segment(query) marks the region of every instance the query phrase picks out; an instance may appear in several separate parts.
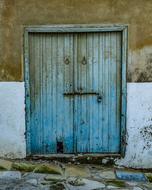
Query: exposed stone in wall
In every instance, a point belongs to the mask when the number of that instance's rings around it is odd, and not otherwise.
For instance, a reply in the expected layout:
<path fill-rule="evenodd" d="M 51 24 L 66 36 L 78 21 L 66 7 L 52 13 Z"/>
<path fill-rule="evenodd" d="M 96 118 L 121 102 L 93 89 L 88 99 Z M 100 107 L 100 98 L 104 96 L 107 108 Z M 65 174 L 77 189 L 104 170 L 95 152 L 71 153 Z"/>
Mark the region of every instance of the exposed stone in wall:
<path fill-rule="evenodd" d="M 135 82 L 152 82 L 152 46 L 148 46 L 146 47 L 135 51 L 131 51 L 133 52 L 129 54 L 129 58 L 128 81 L 130 82 L 134 81 Z"/>

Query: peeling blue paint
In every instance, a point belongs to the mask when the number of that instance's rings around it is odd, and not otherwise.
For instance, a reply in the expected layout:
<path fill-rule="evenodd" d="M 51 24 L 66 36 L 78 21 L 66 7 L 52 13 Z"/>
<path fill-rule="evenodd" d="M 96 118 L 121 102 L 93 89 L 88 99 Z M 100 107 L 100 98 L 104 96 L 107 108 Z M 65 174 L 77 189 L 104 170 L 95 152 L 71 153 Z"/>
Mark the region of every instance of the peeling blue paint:
<path fill-rule="evenodd" d="M 120 153 L 121 149 L 120 145 L 121 141 L 120 137 L 121 133 L 121 88 L 122 82 L 121 78 L 122 66 L 122 33 L 120 32 L 109 32 L 85 33 L 44 33 L 29 33 L 28 46 L 30 51 L 24 55 L 29 57 L 29 67 L 25 69 L 27 73 L 25 79 L 30 82 L 26 93 L 27 97 L 26 103 L 29 103 L 27 117 L 27 122 L 30 121 L 27 125 L 29 131 L 28 135 L 28 152 L 34 154 L 38 154 L 57 153 L 59 148 L 58 144 L 63 145 L 63 153 L 75 153 L 79 152 L 84 153 Z"/>

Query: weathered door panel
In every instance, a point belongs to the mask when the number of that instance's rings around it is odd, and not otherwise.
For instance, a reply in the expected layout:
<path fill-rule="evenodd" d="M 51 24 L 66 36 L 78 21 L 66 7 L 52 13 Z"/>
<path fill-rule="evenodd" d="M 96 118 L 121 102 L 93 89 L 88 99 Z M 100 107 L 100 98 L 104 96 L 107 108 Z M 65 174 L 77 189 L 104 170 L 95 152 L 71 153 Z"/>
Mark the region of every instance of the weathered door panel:
<path fill-rule="evenodd" d="M 64 35 L 60 34 L 46 34 L 42 33 L 38 34 L 32 33 L 34 34 L 30 34 L 30 78 L 31 100 L 31 153 L 53 153 L 62 152 L 69 153 L 73 152 L 73 99 L 71 98 L 67 99 L 67 98 L 63 96 L 64 91 L 69 91 L 73 90 L 73 78 L 71 74 L 73 71 L 73 63 L 72 59 L 73 55 L 73 34 L 67 34 Z M 71 61 L 68 65 L 64 62 L 66 57 Z"/>
<path fill-rule="evenodd" d="M 75 35 L 74 46 L 75 48 L 74 53 L 77 58 L 74 63 L 74 76 L 75 86 L 74 84 L 75 91 L 81 91 L 81 93 L 87 92 L 86 95 L 75 96 L 74 101 L 74 121 L 76 140 L 76 152 L 120 152 L 120 99 L 121 77 L 120 75 L 121 71 L 121 33 L 108 32 L 110 33 L 80 33 Z"/>

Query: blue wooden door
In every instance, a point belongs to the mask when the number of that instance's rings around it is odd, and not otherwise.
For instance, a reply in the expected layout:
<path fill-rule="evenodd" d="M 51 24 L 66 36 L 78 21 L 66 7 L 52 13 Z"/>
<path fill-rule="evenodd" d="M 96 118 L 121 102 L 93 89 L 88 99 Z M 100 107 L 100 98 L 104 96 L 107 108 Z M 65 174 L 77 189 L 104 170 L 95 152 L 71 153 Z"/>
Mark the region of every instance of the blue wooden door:
<path fill-rule="evenodd" d="M 121 104 L 120 100 L 121 94 L 121 33 L 117 32 L 103 32 L 101 33 L 31 33 L 29 37 L 30 77 L 30 100 L 31 104 L 30 113 L 30 140 L 31 138 L 30 149 L 32 154 L 63 153 L 120 153 L 120 111 Z"/>

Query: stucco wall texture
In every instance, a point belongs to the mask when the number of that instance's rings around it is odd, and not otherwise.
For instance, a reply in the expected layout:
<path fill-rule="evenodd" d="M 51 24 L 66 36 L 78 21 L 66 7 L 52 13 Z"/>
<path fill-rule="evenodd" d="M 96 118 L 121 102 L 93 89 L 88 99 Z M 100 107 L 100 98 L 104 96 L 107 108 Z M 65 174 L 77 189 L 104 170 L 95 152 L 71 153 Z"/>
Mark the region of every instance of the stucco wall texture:
<path fill-rule="evenodd" d="M 28 25 L 40 25 L 63 24 L 128 24 L 129 32 L 129 44 L 127 77 L 128 82 L 148 82 L 152 81 L 152 1 L 150 0 L 101 0 L 0 0 L 0 81 L 24 81 L 23 72 L 24 74 L 23 65 L 23 38 L 24 26 Z"/>

